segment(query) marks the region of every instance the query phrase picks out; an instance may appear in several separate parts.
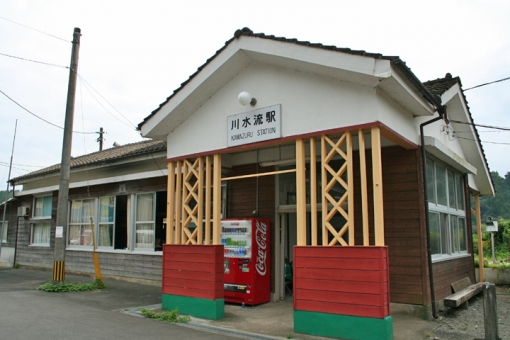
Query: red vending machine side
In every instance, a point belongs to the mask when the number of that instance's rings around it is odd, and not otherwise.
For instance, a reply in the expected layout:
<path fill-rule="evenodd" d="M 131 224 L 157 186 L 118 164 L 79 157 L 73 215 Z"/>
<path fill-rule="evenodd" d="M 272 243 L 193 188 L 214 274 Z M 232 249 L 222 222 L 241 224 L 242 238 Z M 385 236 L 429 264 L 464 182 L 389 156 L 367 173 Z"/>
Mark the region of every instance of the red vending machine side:
<path fill-rule="evenodd" d="M 222 220 L 222 230 L 221 240 L 224 247 L 224 298 L 226 302 L 253 305 L 269 302 L 270 298 L 270 272 L 269 268 L 270 258 L 270 245 L 269 241 L 270 237 L 270 221 L 266 219 L 260 219 L 247 218 L 243 219 L 228 219 Z"/>

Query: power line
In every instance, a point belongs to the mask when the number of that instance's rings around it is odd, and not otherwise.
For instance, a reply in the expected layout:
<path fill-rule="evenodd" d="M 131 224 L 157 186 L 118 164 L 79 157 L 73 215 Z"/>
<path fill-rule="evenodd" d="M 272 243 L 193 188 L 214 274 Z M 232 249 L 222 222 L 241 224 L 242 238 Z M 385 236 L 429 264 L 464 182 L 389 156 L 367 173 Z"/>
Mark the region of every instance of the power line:
<path fill-rule="evenodd" d="M 88 88 L 89 87 L 96 93 L 107 103 L 125 119 L 130 125 L 136 129 L 136 126 L 133 124 L 118 110 L 103 96 L 89 83 L 80 75 L 78 73 L 78 75 L 83 82 L 84 82 L 86 86 L 85 86 L 94 99 L 109 113 L 115 118 L 119 120 L 121 122 L 125 124 L 125 123 L 120 120 L 116 117 L 107 109 L 100 103 L 90 91 Z"/>
<path fill-rule="evenodd" d="M 17 164 L 13 163 L 13 165 L 22 166 L 31 167 L 40 168 L 44 168 L 45 166 L 30 165 L 24 164 Z M 0 161 L 0 164 L 6 164 L 4 165 L 10 164 L 5 162 Z"/>
<path fill-rule="evenodd" d="M 15 169 L 24 171 L 29 172 L 33 170 L 31 170 L 25 169 L 13 166 L 12 165 L 12 169 Z M 0 162 L 0 166 L 6 167 L 10 167 L 9 166 L 8 164 L 1 164 L 4 162 Z"/>
<path fill-rule="evenodd" d="M 482 127 L 488 128 L 501 130 L 506 131 L 510 131 L 510 128 L 500 127 L 487 125 L 477 124 L 466 122 L 459 121 L 450 119 L 449 121 L 452 122 L 460 124 L 464 124 L 473 126 Z"/>
<path fill-rule="evenodd" d="M 484 143 L 493 144 L 506 145 L 510 145 L 510 143 L 497 142 L 481 141 L 480 142 Z M 461 139 L 472 141 L 478 141 L 473 139 L 457 136 L 456 136 L 456 138 Z"/>
<path fill-rule="evenodd" d="M 484 86 L 496 83 L 501 82 L 508 80 L 510 80 L 510 77 L 506 77 L 508 78 L 505 78 L 498 80 L 482 84 L 466 89 L 463 90 L 464 92 L 469 90 Z"/>
<path fill-rule="evenodd" d="M 2 53 L 0 53 L 0 55 L 6 56 L 9 57 L 26 61 L 43 64 L 56 67 L 68 69 L 70 68 L 67 66 L 58 65 L 50 63 L 39 61 L 28 59 L 20 57 L 10 55 Z"/>
<path fill-rule="evenodd" d="M 63 130 L 64 128 L 55 124 L 54 124 L 35 114 L 29 110 L 24 107 L 20 104 L 10 97 L 5 93 L 1 90 L 0 89 L 0 93 L 1 93 L 18 106 L 32 115 L 48 124 Z M 73 133 L 88 134 L 95 134 L 95 132 L 85 132 L 73 131 Z"/>
<path fill-rule="evenodd" d="M 26 28 L 37 32 L 51 37 L 68 43 L 71 43 L 71 41 L 52 35 L 42 31 L 36 29 L 19 23 L 6 18 L 0 16 L 0 19 L 2 19 L 10 22 L 21 26 Z"/>

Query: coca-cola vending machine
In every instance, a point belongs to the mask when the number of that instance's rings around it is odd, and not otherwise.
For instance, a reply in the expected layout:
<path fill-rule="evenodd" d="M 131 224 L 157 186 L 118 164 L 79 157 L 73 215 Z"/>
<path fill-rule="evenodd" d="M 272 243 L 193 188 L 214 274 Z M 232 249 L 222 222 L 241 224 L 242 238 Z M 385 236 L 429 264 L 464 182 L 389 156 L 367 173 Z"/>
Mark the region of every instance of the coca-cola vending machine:
<path fill-rule="evenodd" d="M 270 302 L 270 223 L 269 219 L 249 218 L 243 219 L 224 219 L 221 223 L 221 241 L 224 246 L 224 298 L 225 302 L 253 305 Z"/>

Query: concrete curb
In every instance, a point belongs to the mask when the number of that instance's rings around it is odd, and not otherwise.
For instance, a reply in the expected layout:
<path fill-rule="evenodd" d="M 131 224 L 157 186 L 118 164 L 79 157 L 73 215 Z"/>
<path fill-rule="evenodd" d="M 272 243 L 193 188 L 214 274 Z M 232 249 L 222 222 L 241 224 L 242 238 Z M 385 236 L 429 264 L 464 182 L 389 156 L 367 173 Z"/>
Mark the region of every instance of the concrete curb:
<path fill-rule="evenodd" d="M 264 335 L 248 332 L 233 329 L 229 329 L 221 327 L 208 325 L 204 324 L 202 319 L 191 317 L 191 321 L 187 323 L 173 323 L 176 325 L 203 331 L 211 332 L 224 335 L 233 336 L 244 339 L 267 340 L 280 340 L 285 338 Z M 140 311 L 142 308 L 150 310 L 154 310 L 161 309 L 162 305 L 160 304 L 151 305 L 131 308 L 119 310 L 117 310 L 121 313 L 141 318 L 146 318 Z"/>

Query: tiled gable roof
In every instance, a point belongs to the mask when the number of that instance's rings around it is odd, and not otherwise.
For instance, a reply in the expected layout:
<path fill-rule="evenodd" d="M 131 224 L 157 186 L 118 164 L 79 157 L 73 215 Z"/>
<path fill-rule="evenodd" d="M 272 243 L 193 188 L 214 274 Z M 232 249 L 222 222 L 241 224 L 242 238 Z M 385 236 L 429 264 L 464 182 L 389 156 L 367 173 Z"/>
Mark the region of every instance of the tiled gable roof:
<path fill-rule="evenodd" d="M 145 140 L 145 141 L 124 145 L 84 155 L 71 159 L 70 165 L 71 169 L 113 161 L 140 155 L 162 151 L 166 151 L 166 141 L 154 140 Z M 60 163 L 10 180 L 14 182 L 43 175 L 54 173 L 58 173 L 60 170 Z"/>
<path fill-rule="evenodd" d="M 427 90 L 417 78 L 411 70 L 398 56 L 387 56 L 377 53 L 372 53 L 361 50 L 353 50 L 349 48 L 342 48 L 331 45 L 325 45 L 318 43 L 313 43 L 306 41 L 301 41 L 297 39 L 292 39 L 281 37 L 277 37 L 273 35 L 267 35 L 263 33 L 255 33 L 246 26 L 245 28 L 238 30 L 234 33 L 234 37 L 226 41 L 224 46 L 220 49 L 202 65 L 184 82 L 157 108 L 138 125 L 138 130 L 140 130 L 144 123 L 150 119 L 153 116 L 167 103 L 187 84 L 204 68 L 230 44 L 233 40 L 243 36 L 247 36 L 278 41 L 286 43 L 290 43 L 307 46 L 312 48 L 316 48 L 355 55 L 373 58 L 376 59 L 383 59 L 391 61 L 392 64 L 402 69 L 407 75 L 419 87 L 422 87 L 422 92 L 427 92 Z M 431 101 L 429 96 L 425 96 L 427 100 Z"/>
<path fill-rule="evenodd" d="M 459 77 L 454 77 L 449 73 L 447 73 L 445 77 L 446 78 L 439 78 L 435 80 L 428 81 L 423 83 L 424 85 L 432 94 L 441 96 L 443 94 L 449 89 L 456 84 L 459 84 L 460 87 L 462 87 L 462 84 Z"/>
<path fill-rule="evenodd" d="M 459 77 L 454 77 L 449 73 L 447 73 L 444 78 L 440 78 L 433 80 L 425 82 L 424 81 L 424 85 L 432 94 L 440 96 L 456 84 L 460 86 L 462 96 L 467 108 L 469 117 L 472 122 L 466 122 L 475 125 L 474 120 L 469 107 L 467 99 L 462 89 L 462 85 L 461 81 Z M 486 165 L 490 172 L 489 166 L 485 153 L 478 131 L 475 126 L 476 141 L 481 149 L 483 158 Z M 489 176 L 491 182 L 494 188 L 492 177 L 493 176 Z"/>

